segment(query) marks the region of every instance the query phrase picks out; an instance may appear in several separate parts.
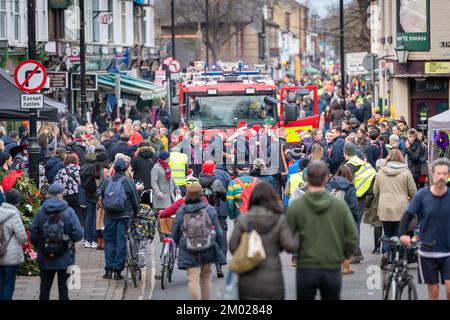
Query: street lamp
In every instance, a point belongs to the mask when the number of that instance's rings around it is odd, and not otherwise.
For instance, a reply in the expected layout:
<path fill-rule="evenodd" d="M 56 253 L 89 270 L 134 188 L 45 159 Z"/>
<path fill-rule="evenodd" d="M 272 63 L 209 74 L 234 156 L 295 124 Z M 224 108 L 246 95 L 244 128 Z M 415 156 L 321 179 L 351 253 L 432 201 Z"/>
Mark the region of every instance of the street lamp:
<path fill-rule="evenodd" d="M 404 65 L 406 65 L 408 62 L 408 58 L 409 52 L 407 48 L 405 47 L 403 43 L 399 46 L 400 47 L 395 48 L 396 53 L 399 64 Z"/>

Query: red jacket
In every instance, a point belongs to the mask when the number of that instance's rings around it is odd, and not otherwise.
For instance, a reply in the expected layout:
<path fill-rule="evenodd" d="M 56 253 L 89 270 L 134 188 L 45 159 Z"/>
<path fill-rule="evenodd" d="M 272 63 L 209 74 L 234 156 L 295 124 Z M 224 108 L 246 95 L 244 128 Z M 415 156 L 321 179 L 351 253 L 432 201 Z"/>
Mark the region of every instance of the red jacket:
<path fill-rule="evenodd" d="M 162 218 L 166 218 L 176 214 L 176 213 L 181 206 L 185 204 L 185 198 L 183 197 L 179 199 L 170 206 L 167 208 L 161 211 L 160 210 L 159 217 Z M 202 200 L 207 204 L 209 204 L 206 198 L 207 197 L 202 196 Z"/>

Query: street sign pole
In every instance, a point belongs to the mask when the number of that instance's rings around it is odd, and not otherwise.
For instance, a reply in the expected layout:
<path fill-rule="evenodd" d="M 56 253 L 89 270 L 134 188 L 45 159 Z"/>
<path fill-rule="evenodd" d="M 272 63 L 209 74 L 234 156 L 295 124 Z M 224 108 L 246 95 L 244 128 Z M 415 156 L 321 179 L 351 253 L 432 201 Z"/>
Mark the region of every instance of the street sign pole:
<path fill-rule="evenodd" d="M 340 41 L 341 71 L 341 96 L 343 103 L 343 109 L 345 110 L 346 103 L 345 96 L 346 91 L 345 70 L 345 46 L 344 31 L 345 33 L 344 26 L 344 1 L 340 0 Z"/>
<path fill-rule="evenodd" d="M 29 176 L 34 183 L 39 188 L 39 162 L 40 147 L 37 141 L 37 109 L 29 109 L 29 126 L 30 130 L 29 143 L 28 153 L 29 157 Z M 36 29 L 35 16 L 36 0 L 28 0 L 27 3 L 28 15 L 27 13 L 28 23 L 28 59 L 35 59 L 36 55 L 36 38 L 35 27 Z"/>
<path fill-rule="evenodd" d="M 81 124 L 84 125 L 87 123 L 86 108 L 87 110 L 86 93 L 86 78 L 85 80 L 86 74 L 86 56 L 85 52 L 86 47 L 85 38 L 85 27 L 84 0 L 80 0 L 79 6 L 80 10 L 80 66 L 81 88 L 80 95 L 81 117 Z"/>

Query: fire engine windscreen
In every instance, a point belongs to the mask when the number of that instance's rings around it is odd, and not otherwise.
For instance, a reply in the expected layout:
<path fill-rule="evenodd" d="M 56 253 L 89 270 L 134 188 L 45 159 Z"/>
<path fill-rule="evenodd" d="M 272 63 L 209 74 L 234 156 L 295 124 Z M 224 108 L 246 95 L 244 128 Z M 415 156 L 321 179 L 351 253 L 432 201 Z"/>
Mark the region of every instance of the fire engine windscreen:
<path fill-rule="evenodd" d="M 191 97 L 189 100 L 189 121 L 201 121 L 203 127 L 212 127 L 216 128 L 225 127 L 233 127 L 237 126 L 239 122 L 244 121 L 249 125 L 258 124 L 262 124 L 267 115 L 275 119 L 275 107 L 265 105 L 264 99 L 267 95 L 255 96 L 241 95 L 243 96 L 219 96 L 197 97 Z"/>

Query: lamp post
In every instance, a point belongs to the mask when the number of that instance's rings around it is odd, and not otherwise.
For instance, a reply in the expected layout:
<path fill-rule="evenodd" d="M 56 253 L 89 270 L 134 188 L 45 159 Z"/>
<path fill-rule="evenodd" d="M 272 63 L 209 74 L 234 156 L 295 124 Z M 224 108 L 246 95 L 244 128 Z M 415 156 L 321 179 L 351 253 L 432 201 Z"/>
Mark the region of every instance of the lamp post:
<path fill-rule="evenodd" d="M 85 11 L 84 13 L 85 7 L 84 0 L 80 0 L 79 4 L 80 14 L 80 77 L 81 81 L 80 88 L 80 95 L 81 117 L 81 124 L 84 125 L 87 123 L 87 117 L 86 112 L 87 112 L 86 89 L 86 53 L 85 30 Z"/>
<path fill-rule="evenodd" d="M 172 57 L 174 60 L 176 56 L 175 55 L 175 8 L 174 10 L 175 4 L 175 0 L 171 0 L 171 23 L 172 41 Z"/>
<path fill-rule="evenodd" d="M 345 98 L 346 89 L 345 72 L 345 55 L 344 26 L 344 0 L 340 0 L 340 49 L 341 71 L 341 96 L 343 103 L 343 109 L 345 110 L 346 101 Z"/>

